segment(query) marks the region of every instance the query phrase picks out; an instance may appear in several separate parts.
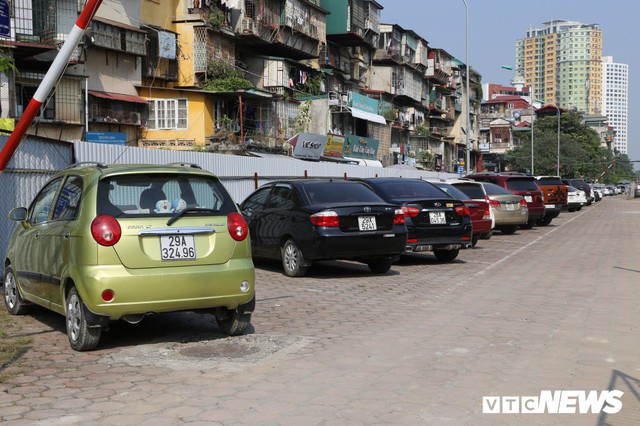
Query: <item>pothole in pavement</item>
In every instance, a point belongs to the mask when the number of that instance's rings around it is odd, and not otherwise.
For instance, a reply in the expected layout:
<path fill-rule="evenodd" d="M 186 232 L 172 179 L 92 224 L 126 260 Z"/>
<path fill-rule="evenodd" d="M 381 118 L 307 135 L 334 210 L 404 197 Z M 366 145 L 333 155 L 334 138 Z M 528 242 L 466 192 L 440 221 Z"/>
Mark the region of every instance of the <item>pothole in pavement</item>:
<path fill-rule="evenodd" d="M 167 368 L 175 370 L 202 370 L 239 371 L 246 369 L 247 365 L 253 365 L 279 359 L 289 354 L 297 352 L 317 339 L 295 336 L 273 336 L 246 335 L 205 341 L 187 342 L 166 342 L 125 348 L 118 352 L 110 354 L 98 362 L 105 364 L 124 364 L 132 366 L 150 366 Z"/>

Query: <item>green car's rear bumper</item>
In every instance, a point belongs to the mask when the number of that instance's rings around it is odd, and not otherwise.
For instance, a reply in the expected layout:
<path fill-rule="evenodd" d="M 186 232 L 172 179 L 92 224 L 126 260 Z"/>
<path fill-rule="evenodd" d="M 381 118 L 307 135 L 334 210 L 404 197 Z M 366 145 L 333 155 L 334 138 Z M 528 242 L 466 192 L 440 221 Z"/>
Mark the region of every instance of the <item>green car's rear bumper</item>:
<path fill-rule="evenodd" d="M 81 297 L 89 310 L 98 316 L 108 316 L 112 321 L 128 315 L 169 312 L 225 307 L 233 310 L 240 305 L 250 302 L 254 295 L 255 272 L 252 260 L 248 258 L 230 260 L 224 264 L 186 267 L 170 267 L 135 269 L 128 269 L 120 265 L 85 266 L 74 276 L 83 278 L 74 280 Z M 114 292 L 113 301 L 103 301 L 102 294 L 106 289 Z M 243 292 L 240 285 L 245 281 L 249 283 L 248 290 Z"/>

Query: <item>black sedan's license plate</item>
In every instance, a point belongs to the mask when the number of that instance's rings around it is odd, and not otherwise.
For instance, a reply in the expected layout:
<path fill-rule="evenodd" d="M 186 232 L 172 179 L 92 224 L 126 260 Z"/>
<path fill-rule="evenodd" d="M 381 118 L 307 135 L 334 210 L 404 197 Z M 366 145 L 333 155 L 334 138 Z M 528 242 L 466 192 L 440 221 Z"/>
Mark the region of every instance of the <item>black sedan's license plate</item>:
<path fill-rule="evenodd" d="M 161 251 L 161 258 L 163 261 L 176 260 L 192 260 L 196 259 L 195 244 L 193 235 L 163 235 L 160 237 Z"/>
<path fill-rule="evenodd" d="M 432 224 L 446 224 L 446 217 L 445 212 L 429 212 L 429 217 L 431 225 Z"/>
<path fill-rule="evenodd" d="M 377 226 L 375 217 L 373 216 L 359 216 L 358 219 L 359 230 L 362 231 L 372 231 L 377 230 Z"/>

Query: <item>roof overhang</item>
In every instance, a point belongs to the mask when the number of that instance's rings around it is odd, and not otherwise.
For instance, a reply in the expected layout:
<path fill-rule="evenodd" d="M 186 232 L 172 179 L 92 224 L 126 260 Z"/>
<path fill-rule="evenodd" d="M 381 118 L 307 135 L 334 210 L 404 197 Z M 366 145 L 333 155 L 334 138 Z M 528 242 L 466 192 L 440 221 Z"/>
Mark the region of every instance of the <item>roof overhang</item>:
<path fill-rule="evenodd" d="M 119 101 L 133 103 L 148 104 L 148 101 L 146 99 L 133 95 L 121 94 L 96 91 L 91 91 L 91 90 L 87 93 L 91 96 L 106 99 Z"/>

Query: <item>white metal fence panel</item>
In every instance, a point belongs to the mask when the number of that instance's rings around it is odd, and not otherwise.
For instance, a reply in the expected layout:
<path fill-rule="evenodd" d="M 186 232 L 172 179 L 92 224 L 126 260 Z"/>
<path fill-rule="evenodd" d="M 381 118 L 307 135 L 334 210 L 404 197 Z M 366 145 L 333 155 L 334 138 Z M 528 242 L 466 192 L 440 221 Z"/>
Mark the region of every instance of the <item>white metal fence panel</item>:
<path fill-rule="evenodd" d="M 27 136 L 21 143 L 8 164 L 4 172 L 0 173 L 0 254 L 4 260 L 9 241 L 17 224 L 7 218 L 10 210 L 16 207 L 27 207 L 31 202 L 39 190 L 55 172 L 68 166 L 73 160 L 73 144 L 65 142 L 53 141 L 47 139 Z M 0 134 L 0 150 L 4 147 L 8 136 Z M 4 277 L 4 262 L 0 262 L 0 277 Z"/>
<path fill-rule="evenodd" d="M 76 142 L 75 147 L 76 162 L 97 161 L 109 164 L 163 164 L 179 162 L 197 164 L 204 169 L 217 175 L 236 202 L 242 202 L 256 187 L 256 180 L 259 185 L 282 178 L 323 177 L 343 178 L 348 177 L 394 177 L 419 178 L 457 177 L 453 174 L 423 171 L 408 169 L 382 168 L 324 162 L 310 162 L 277 155 L 266 155 L 259 157 L 238 156 L 212 153 L 157 150 L 133 147 Z"/>

